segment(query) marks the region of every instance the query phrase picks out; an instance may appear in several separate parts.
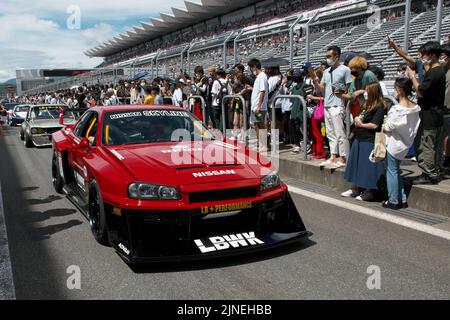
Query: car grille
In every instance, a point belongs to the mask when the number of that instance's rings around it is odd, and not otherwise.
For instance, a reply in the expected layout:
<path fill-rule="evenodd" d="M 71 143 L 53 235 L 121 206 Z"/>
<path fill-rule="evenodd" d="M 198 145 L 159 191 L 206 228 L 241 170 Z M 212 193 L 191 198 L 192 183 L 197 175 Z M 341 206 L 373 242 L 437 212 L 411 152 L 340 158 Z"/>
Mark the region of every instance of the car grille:
<path fill-rule="evenodd" d="M 258 195 L 258 187 L 246 187 L 244 188 L 239 188 L 219 190 L 209 191 L 205 192 L 189 193 L 189 199 L 190 203 L 196 203 L 214 201 L 218 201 L 235 199 L 248 198 L 252 198 Z"/>
<path fill-rule="evenodd" d="M 47 128 L 49 129 L 45 129 L 45 133 L 50 134 L 54 133 L 62 129 L 60 128 Z"/>

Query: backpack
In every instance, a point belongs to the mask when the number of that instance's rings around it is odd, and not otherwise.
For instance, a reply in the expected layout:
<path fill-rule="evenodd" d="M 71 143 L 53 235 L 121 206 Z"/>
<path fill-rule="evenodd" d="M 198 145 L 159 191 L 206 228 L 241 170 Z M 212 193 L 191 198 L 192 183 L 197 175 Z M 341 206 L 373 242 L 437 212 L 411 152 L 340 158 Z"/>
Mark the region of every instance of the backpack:
<path fill-rule="evenodd" d="M 217 82 L 218 81 L 220 85 L 220 90 L 217 96 L 216 101 L 218 102 L 218 106 L 221 106 L 223 101 L 224 96 L 227 94 L 227 90 L 226 85 L 222 84 L 222 83 L 218 78 Z"/>

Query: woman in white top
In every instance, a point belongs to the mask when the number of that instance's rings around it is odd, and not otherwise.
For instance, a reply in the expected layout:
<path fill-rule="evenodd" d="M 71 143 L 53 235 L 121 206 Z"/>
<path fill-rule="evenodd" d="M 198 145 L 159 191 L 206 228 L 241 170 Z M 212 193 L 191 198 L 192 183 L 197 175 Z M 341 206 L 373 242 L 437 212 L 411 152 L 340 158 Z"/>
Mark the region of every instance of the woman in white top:
<path fill-rule="evenodd" d="M 407 197 L 405 193 L 401 173 L 400 165 L 408 150 L 413 144 L 419 128 L 420 122 L 420 107 L 409 99 L 412 94 L 413 82 L 408 78 L 398 78 L 395 83 L 394 89 L 396 93 L 399 103 L 391 108 L 388 114 L 386 122 L 383 127 L 384 132 L 387 137 L 387 152 L 386 157 L 387 173 L 386 177 L 388 190 L 389 200 L 383 202 L 383 207 L 397 210 L 403 208 L 407 208 Z"/>

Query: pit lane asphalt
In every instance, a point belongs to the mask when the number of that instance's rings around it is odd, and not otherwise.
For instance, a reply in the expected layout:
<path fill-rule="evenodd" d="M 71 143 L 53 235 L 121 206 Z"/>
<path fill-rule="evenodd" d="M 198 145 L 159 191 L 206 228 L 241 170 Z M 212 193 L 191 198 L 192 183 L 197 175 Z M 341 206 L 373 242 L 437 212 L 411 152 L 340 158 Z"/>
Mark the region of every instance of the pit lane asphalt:
<path fill-rule="evenodd" d="M 112 249 L 97 244 L 91 235 L 87 221 L 65 197 L 54 193 L 50 178 L 51 149 L 27 149 L 19 139 L 17 128 L 4 128 L 4 137 L 0 137 L 0 175 L 16 295 L 18 299 L 379 299 L 450 299 L 450 245 L 449 241 L 340 208 L 293 194 L 294 199 L 308 229 L 314 233 L 310 240 L 279 250 L 243 257 L 215 261 L 169 264 L 143 267 L 132 269 L 124 263 Z M 367 268 L 372 265 L 379 266 L 381 271 L 381 290 L 369 290 L 366 286 Z M 67 268 L 73 265 L 79 266 L 81 271 L 81 290 L 69 290 L 66 284 L 68 277 Z"/>

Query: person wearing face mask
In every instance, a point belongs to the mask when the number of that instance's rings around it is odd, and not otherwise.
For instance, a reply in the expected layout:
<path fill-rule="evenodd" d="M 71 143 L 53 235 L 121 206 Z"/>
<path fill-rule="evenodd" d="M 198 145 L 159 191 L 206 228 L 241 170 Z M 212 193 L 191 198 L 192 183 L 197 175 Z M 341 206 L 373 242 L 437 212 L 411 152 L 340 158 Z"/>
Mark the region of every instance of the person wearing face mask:
<path fill-rule="evenodd" d="M 419 166 L 422 171 L 422 175 L 415 180 L 413 184 L 438 184 L 440 180 L 441 168 L 443 160 L 443 147 L 444 133 L 443 122 L 445 91 L 445 69 L 439 64 L 442 48 L 439 42 L 431 41 L 421 46 L 419 49 L 424 65 L 427 65 L 423 83 L 421 85 L 416 77 L 416 73 L 410 68 L 407 69 L 408 75 L 412 81 L 415 89 L 418 94 L 418 103 L 421 108 L 421 125 L 416 140 L 416 148 L 417 158 Z"/>
<path fill-rule="evenodd" d="M 445 97 L 444 106 L 445 104 L 444 113 L 444 126 L 446 130 L 446 136 L 444 144 L 445 157 L 443 165 L 449 172 L 450 168 L 450 42 L 442 46 L 442 52 L 441 63 L 447 71 L 446 74 L 446 82 Z"/>
<path fill-rule="evenodd" d="M 413 144 L 419 128 L 420 122 L 420 107 L 415 103 L 410 100 L 412 93 L 413 84 L 411 80 L 407 78 L 398 78 L 395 83 L 394 88 L 398 104 L 393 106 L 389 111 L 383 130 L 387 137 L 387 149 L 386 158 L 387 172 L 386 176 L 388 193 L 389 200 L 382 202 L 383 207 L 396 210 L 408 207 L 407 202 L 407 197 L 404 189 L 400 166 L 401 162 L 407 153 L 409 148 Z"/>
<path fill-rule="evenodd" d="M 394 49 L 395 52 L 406 61 L 407 65 L 414 66 L 414 69 L 417 70 L 418 79 L 420 84 L 423 82 L 424 78 L 424 73 L 425 71 L 423 62 L 427 62 L 422 59 L 423 55 L 423 53 L 419 48 L 419 57 L 415 58 L 412 56 L 406 51 L 398 45 L 394 39 L 388 36 L 388 44 L 390 48 Z M 406 67 L 404 73 L 402 72 L 404 76 L 408 77 L 408 76 L 406 72 Z M 399 77 L 403 76 L 399 74 Z"/>
<path fill-rule="evenodd" d="M 385 172 L 384 163 L 380 162 L 372 163 L 369 159 L 371 153 L 374 149 L 376 132 L 380 132 L 382 126 L 386 108 L 387 106 L 384 99 L 380 85 L 376 82 L 368 85 L 365 90 L 367 93 L 367 99 L 364 104 L 361 114 L 355 118 L 355 138 L 351 148 L 350 154 L 344 177 L 349 182 L 353 183 L 353 188 L 341 194 L 344 197 L 354 197 L 358 200 L 363 201 L 373 201 L 375 198 L 375 191 L 381 191 L 384 184 Z"/>
<path fill-rule="evenodd" d="M 370 84 L 374 83 L 378 83 L 378 79 L 374 73 L 368 69 L 368 62 L 364 57 L 360 56 L 356 56 L 350 61 L 349 66 L 351 73 L 354 78 L 349 88 L 348 95 L 343 95 L 351 100 L 358 100 L 361 107 L 365 103 L 366 99 L 364 96 L 366 87 Z M 357 116 L 360 112 L 360 110 L 356 110 L 354 116 Z"/>
<path fill-rule="evenodd" d="M 344 167 L 346 164 L 346 159 L 348 155 L 350 146 L 346 132 L 344 122 L 346 115 L 343 95 L 348 88 L 352 81 L 350 69 L 346 66 L 340 64 L 341 50 L 338 46 L 332 46 L 327 49 L 326 58 L 330 68 L 326 69 L 320 81 L 316 73 L 313 68 L 307 69 L 316 88 L 324 97 L 325 122 L 327 135 L 329 141 L 331 157 L 321 165 L 333 168 Z M 338 160 L 338 155 L 341 158 Z"/>

